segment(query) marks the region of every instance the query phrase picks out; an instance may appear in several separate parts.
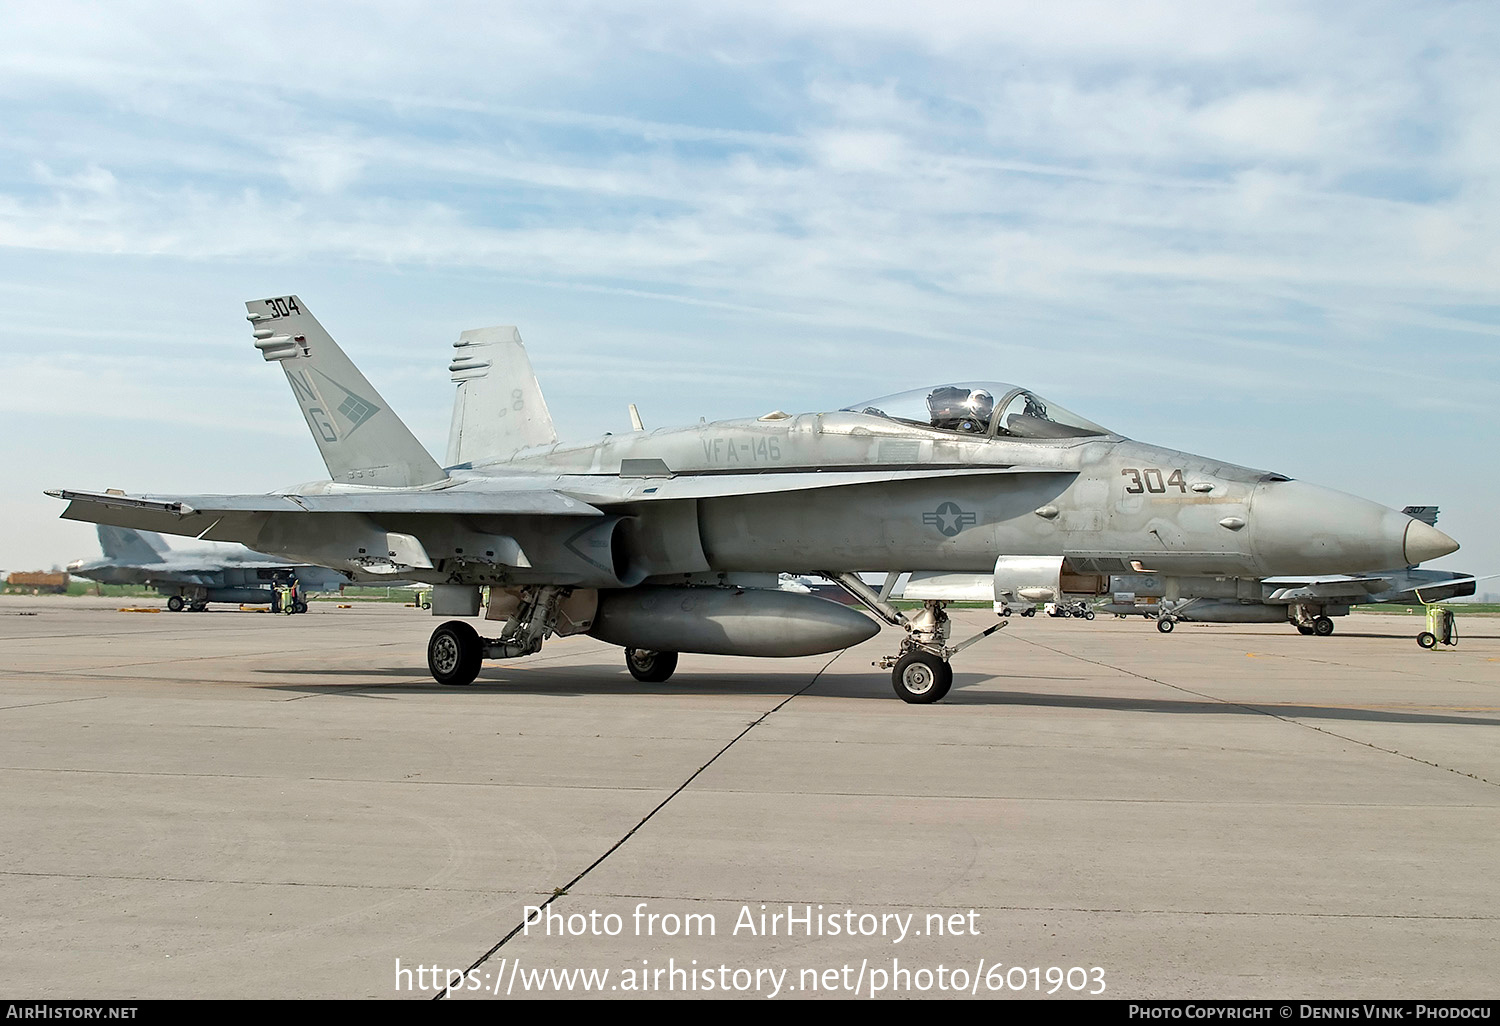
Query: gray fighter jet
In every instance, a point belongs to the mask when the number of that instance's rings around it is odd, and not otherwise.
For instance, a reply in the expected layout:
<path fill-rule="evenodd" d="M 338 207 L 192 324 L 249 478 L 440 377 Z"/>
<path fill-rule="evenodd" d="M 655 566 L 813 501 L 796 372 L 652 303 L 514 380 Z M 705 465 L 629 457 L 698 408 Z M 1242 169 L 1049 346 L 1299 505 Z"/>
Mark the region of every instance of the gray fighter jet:
<path fill-rule="evenodd" d="M 1305 635 L 1328 636 L 1335 632 L 1333 617 L 1348 615 L 1354 605 L 1379 603 L 1415 605 L 1475 594 L 1477 578 L 1470 575 L 1411 567 L 1364 574 L 1284 576 L 1259 579 L 1233 578 L 1182 578 L 1168 581 L 1153 575 L 1123 575 L 1110 578 L 1111 601 L 1094 607 L 1098 613 L 1154 616 L 1159 632 L 1170 633 L 1177 622 L 1232 623 L 1289 623 Z M 1155 603 L 1139 603 L 1140 598 L 1157 598 Z M 1167 597 L 1175 583 L 1176 598 Z"/>
<path fill-rule="evenodd" d="M 1161 575 L 1136 574 L 1112 576 L 1109 581 L 1110 602 L 1094 607 L 1103 613 L 1152 615 L 1160 632 L 1170 633 L 1177 622 L 1228 623 L 1289 623 L 1304 635 L 1329 636 L 1335 632 L 1333 617 L 1348 615 L 1352 606 L 1366 604 L 1422 604 L 1475 594 L 1478 578 L 1463 573 L 1420 569 L 1416 565 L 1366 573 L 1284 575 L 1259 579 L 1249 578 L 1165 577 Z M 1434 506 L 1407 506 L 1401 512 L 1435 528 L 1440 510 Z M 1141 598 L 1157 601 L 1140 603 Z"/>
<path fill-rule="evenodd" d="M 445 467 L 433 459 L 297 298 L 288 296 L 247 303 L 256 347 L 284 370 L 332 477 L 267 495 L 119 496 L 60 490 L 68 518 L 239 542 L 265 552 L 336 568 L 361 581 L 397 577 L 433 583 L 432 612 L 445 617 L 476 618 L 485 585 L 494 637 L 483 637 L 464 618 L 443 622 L 428 641 L 428 667 L 442 683 L 471 683 L 484 660 L 528 656 L 550 636 L 584 633 L 624 648 L 629 671 L 641 681 L 665 681 L 683 652 L 789 657 L 838 650 L 874 637 L 880 625 L 854 608 L 775 588 L 778 572 L 814 572 L 841 584 L 880 620 L 903 630 L 898 651 L 884 658 L 899 697 L 916 704 L 939 700 L 952 684 L 951 656 L 980 636 L 954 645 L 941 599 L 905 615 L 857 575 L 911 568 L 992 573 L 1019 558 L 1043 577 L 1060 573 L 1064 557 L 1083 572 L 1169 571 L 1177 574 L 1254 576 L 1406 565 L 1454 551 L 1458 544 L 1433 527 L 1381 505 L 1285 477 L 1127 439 L 1022 387 L 988 381 L 919 388 L 821 413 L 786 414 L 613 435 L 589 444 L 561 444 L 514 327 L 463 332 L 449 368 L 458 388 Z"/>
<path fill-rule="evenodd" d="M 66 568 L 71 575 L 109 584 L 145 585 L 167 596 L 167 608 L 172 611 L 203 611 L 211 601 L 247 604 L 271 604 L 274 585 L 296 582 L 298 593 L 338 590 L 348 579 L 341 574 L 319 566 L 299 565 L 237 545 L 214 544 L 173 550 L 158 534 L 99 524 L 97 531 L 104 559 L 75 561 Z M 298 597 L 291 612 L 305 612 L 305 602 Z"/>

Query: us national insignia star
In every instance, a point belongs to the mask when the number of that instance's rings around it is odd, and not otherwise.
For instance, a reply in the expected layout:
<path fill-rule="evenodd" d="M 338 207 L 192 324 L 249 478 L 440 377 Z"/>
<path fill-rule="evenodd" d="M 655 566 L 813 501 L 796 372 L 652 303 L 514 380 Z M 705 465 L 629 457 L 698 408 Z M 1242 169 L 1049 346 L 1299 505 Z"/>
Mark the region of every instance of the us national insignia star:
<path fill-rule="evenodd" d="M 923 524 L 937 527 L 941 534 L 947 537 L 956 536 L 965 527 L 977 524 L 977 513 L 964 511 L 952 501 L 941 503 L 935 511 L 922 513 Z"/>

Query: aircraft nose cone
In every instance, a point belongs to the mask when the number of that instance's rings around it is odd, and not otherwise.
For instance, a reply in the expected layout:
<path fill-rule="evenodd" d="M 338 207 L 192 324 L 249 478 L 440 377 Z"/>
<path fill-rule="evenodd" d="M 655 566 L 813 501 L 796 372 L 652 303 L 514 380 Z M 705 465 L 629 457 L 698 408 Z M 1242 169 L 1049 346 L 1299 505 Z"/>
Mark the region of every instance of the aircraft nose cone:
<path fill-rule="evenodd" d="M 1369 500 L 1299 481 L 1268 481 L 1256 486 L 1250 509 L 1251 549 L 1265 575 L 1309 573 L 1350 573 L 1409 566 L 1407 536 L 1413 525 L 1427 527 L 1399 512 Z M 1432 552 L 1453 551 L 1451 539 L 1429 528 L 1447 547 L 1440 544 Z M 1419 545 L 1426 536 L 1416 531 L 1410 535 Z"/>
<path fill-rule="evenodd" d="M 1404 539 L 1404 549 L 1407 565 L 1414 565 L 1452 553 L 1460 548 L 1459 544 L 1443 532 L 1421 521 L 1413 519 L 1407 526 Z"/>

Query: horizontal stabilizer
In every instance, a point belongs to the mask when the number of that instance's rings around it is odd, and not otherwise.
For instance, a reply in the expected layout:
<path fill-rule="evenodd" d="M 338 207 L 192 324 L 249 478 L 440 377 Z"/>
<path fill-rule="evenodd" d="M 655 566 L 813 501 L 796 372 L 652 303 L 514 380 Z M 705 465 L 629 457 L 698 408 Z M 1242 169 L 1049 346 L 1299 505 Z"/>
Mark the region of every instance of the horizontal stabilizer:
<path fill-rule="evenodd" d="M 296 296 L 246 302 L 256 345 L 267 361 L 280 363 L 334 482 L 390 487 L 407 487 L 443 481 L 447 475 Z"/>

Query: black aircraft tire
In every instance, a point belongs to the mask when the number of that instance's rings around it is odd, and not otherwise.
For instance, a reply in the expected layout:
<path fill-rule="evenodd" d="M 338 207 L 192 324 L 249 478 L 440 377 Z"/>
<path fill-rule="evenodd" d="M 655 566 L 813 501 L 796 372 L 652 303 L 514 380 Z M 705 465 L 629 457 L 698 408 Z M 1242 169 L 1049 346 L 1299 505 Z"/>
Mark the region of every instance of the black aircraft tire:
<path fill-rule="evenodd" d="M 1313 629 L 1311 625 L 1298 623 L 1300 624 L 1296 624 L 1296 628 L 1301 635 L 1313 635 Z"/>
<path fill-rule="evenodd" d="M 910 652 L 899 660 L 893 670 L 892 679 L 894 691 L 904 701 L 911 704 L 928 704 L 938 701 L 947 694 L 952 682 L 952 670 L 950 664 L 933 654 L 918 650 Z"/>
<path fill-rule="evenodd" d="M 174 595 L 168 598 L 167 603 L 168 610 L 174 612 L 180 612 L 184 607 L 184 600 L 179 596 Z"/>
<path fill-rule="evenodd" d="M 1314 634 L 1321 637 L 1331 636 L 1334 632 L 1335 626 L 1332 620 L 1326 616 L 1319 616 L 1313 620 L 1312 626 Z"/>
<path fill-rule="evenodd" d="M 939 692 L 937 696 L 932 700 L 935 702 L 943 700 L 947 695 L 951 689 L 953 682 L 953 671 L 951 663 L 945 661 L 942 665 L 942 676 L 940 681 Z"/>
<path fill-rule="evenodd" d="M 1160 633 L 1169 633 L 1174 629 L 1175 623 L 1172 619 L 1165 617 L 1159 617 L 1157 621 L 1157 628 Z"/>
<path fill-rule="evenodd" d="M 433 678 L 440 684 L 457 686 L 471 684 L 477 676 L 483 660 L 483 645 L 475 629 L 464 621 L 447 621 L 434 630 L 428 645 L 428 665 Z"/>
<path fill-rule="evenodd" d="M 1434 648 L 1437 642 L 1436 636 L 1432 633 L 1424 631 L 1417 636 L 1417 642 L 1419 646 L 1425 649 L 1430 649 Z"/>
<path fill-rule="evenodd" d="M 646 683 L 662 683 L 669 679 L 674 673 L 678 663 L 678 652 L 662 652 L 632 648 L 625 648 L 625 659 L 628 670 L 637 680 Z"/>

